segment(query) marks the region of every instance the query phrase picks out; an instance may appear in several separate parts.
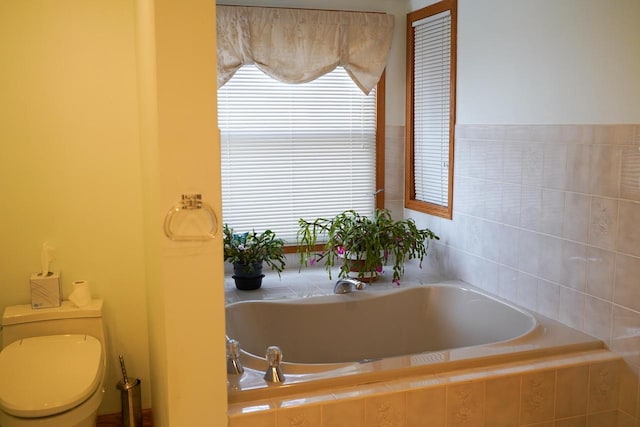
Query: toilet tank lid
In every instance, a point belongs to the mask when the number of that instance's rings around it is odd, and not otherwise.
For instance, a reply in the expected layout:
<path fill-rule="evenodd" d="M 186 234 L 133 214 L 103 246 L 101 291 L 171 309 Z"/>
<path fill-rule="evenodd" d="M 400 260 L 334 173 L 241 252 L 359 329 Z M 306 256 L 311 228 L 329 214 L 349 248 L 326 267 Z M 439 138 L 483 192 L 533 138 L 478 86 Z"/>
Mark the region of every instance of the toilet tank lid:
<path fill-rule="evenodd" d="M 103 301 L 100 299 L 93 299 L 90 304 L 79 308 L 69 301 L 63 301 L 60 307 L 33 309 L 30 304 L 9 306 L 5 307 L 2 319 L 2 325 L 5 326 L 31 322 L 61 319 L 102 317 L 102 311 Z"/>

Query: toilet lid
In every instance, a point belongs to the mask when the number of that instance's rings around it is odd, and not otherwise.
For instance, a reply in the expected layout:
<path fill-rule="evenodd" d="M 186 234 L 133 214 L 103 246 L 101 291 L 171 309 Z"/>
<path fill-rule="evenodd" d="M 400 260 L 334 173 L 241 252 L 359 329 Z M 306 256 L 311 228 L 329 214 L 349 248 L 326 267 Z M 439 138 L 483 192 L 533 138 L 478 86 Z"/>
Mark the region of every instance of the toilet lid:
<path fill-rule="evenodd" d="M 103 370 L 102 346 L 95 337 L 84 335 L 54 335 L 42 337 L 26 338 L 10 344 L 0 352 L 0 406 L 5 412 L 15 416 L 33 418 L 56 414 L 77 406 L 89 397 L 100 383 Z"/>

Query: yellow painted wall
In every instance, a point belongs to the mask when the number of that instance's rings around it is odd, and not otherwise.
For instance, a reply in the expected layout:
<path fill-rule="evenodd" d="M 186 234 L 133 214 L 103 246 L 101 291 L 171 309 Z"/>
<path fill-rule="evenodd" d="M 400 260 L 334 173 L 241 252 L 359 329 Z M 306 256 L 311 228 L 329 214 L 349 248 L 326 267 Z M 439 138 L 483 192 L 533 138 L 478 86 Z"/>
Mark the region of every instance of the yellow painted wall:
<path fill-rule="evenodd" d="M 215 3 L 208 0 L 191 0 L 183 2 L 172 0 L 139 0 L 141 122 L 144 172 L 146 262 L 148 275 L 151 368 L 153 384 L 154 419 L 158 427 L 171 426 L 226 425 L 226 374 L 225 353 L 222 242 L 219 234 L 212 242 L 173 242 L 162 235 L 160 226 L 168 209 L 176 204 L 182 194 L 199 193 L 212 206 L 221 223 L 220 160 L 216 102 L 216 54 Z"/>
<path fill-rule="evenodd" d="M 132 2 L 125 0 L 86 1 L 82 0 L 40 1 L 0 1 L 0 193 L 3 199 L 0 219 L 0 306 L 30 303 L 29 274 L 39 270 L 40 245 L 46 240 L 56 248 L 53 269 L 61 272 L 63 295 L 68 297 L 73 279 L 90 280 L 93 295 L 104 299 L 107 331 L 110 340 L 109 369 L 106 385 L 107 393 L 100 412 L 116 412 L 120 410 L 119 396 L 115 386 L 118 379 L 117 353 L 125 354 L 130 374 L 143 380 L 143 404 L 150 407 L 146 302 L 142 223 L 141 182 L 135 40 L 135 8 Z"/>
<path fill-rule="evenodd" d="M 38 271 L 41 244 L 46 240 L 56 248 L 53 268 L 62 272 L 64 297 L 70 293 L 72 280 L 88 279 L 94 295 L 105 300 L 105 317 L 110 345 L 107 393 L 100 413 L 119 412 L 117 354 L 125 354 L 130 375 L 143 379 L 143 407 L 151 407 L 152 389 L 155 422 L 159 426 L 197 425 L 205 419 L 216 425 L 226 425 L 226 385 L 224 373 L 224 319 L 220 239 L 203 244 L 173 243 L 164 237 L 161 226 L 164 215 L 184 192 L 199 192 L 220 212 L 218 140 L 216 130 L 215 79 L 215 3 L 197 0 L 187 2 L 107 0 L 88 2 L 81 0 L 27 0 L 0 2 L 0 143 L 0 191 L 4 202 L 0 220 L 0 306 L 30 302 L 29 274 Z"/>

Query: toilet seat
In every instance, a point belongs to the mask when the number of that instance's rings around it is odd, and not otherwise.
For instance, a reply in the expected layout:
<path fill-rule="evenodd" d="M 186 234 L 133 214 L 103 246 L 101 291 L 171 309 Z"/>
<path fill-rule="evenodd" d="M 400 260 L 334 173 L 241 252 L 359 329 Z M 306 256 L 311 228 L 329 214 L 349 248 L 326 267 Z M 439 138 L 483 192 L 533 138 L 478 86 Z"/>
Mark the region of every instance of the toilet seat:
<path fill-rule="evenodd" d="M 41 337 L 26 338 L 10 344 L 0 352 L 0 407 L 4 412 L 18 417 L 31 418 L 50 416 L 74 408 L 89 398 L 100 384 L 104 368 L 102 346 L 96 338 L 86 335 L 53 335 Z"/>

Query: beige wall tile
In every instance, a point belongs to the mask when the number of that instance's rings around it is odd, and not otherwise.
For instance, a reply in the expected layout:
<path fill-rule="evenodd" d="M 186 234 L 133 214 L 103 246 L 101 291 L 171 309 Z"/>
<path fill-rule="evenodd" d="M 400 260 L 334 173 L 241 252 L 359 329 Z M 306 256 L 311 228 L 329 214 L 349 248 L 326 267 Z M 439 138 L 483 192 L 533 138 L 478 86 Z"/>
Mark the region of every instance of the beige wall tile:
<path fill-rule="evenodd" d="M 276 414 L 276 427 L 322 427 L 321 405 L 310 405 L 308 406 L 304 406 L 279 409 Z"/>
<path fill-rule="evenodd" d="M 559 369 L 556 374 L 555 407 L 555 418 L 561 418 L 573 417 L 586 414 L 587 402 L 589 387 L 589 366 L 577 366 L 564 369 Z"/>
<path fill-rule="evenodd" d="M 611 328 L 612 306 L 610 303 L 594 297 L 586 296 L 585 299 L 585 307 L 583 328 L 585 332 L 598 338 L 607 343 L 611 338 Z"/>
<path fill-rule="evenodd" d="M 515 302 L 524 307 L 531 310 L 536 310 L 537 300 L 538 279 L 535 277 L 521 272 L 518 277 L 517 286 L 517 296 Z"/>
<path fill-rule="evenodd" d="M 616 247 L 616 236 L 618 212 L 618 200 L 598 197 L 593 197 L 591 205 L 589 236 L 588 244 L 606 249 L 614 250 Z"/>
<path fill-rule="evenodd" d="M 485 386 L 484 382 L 473 382 L 449 386 L 446 391 L 447 413 L 447 427 L 456 427 L 460 426 L 469 427 L 484 427 Z"/>
<path fill-rule="evenodd" d="M 640 310 L 640 258 L 632 257 L 618 253 L 616 256 L 616 266 L 614 292 L 614 301 L 619 304 L 637 311 Z M 640 228 L 640 222 L 637 227 Z"/>
<path fill-rule="evenodd" d="M 519 143 L 505 142 L 503 146 L 503 179 L 505 183 L 520 184 L 522 180 L 522 144 Z"/>
<path fill-rule="evenodd" d="M 640 203 L 627 201 L 620 201 L 619 208 L 618 231 L 618 237 L 617 248 L 619 252 L 635 256 L 640 257 Z"/>
<path fill-rule="evenodd" d="M 614 271 L 615 261 L 615 253 L 613 252 L 589 246 L 588 250 L 587 265 L 587 275 L 586 292 L 591 295 L 610 301 L 612 300 L 613 292 Z"/>
<path fill-rule="evenodd" d="M 568 239 L 582 243 L 587 243 L 589 227 L 589 216 L 591 200 L 590 196 L 583 194 L 567 192 L 565 198 L 565 207 L 563 219 L 563 236 Z"/>
<path fill-rule="evenodd" d="M 540 222 L 540 232 L 554 236 L 562 236 L 562 231 L 565 203 L 565 192 L 563 191 L 547 189 L 542 189 L 542 216 Z"/>
<path fill-rule="evenodd" d="M 522 376 L 521 388 L 520 423 L 524 425 L 548 421 L 553 419 L 554 413 L 555 378 L 555 371 L 544 371 Z"/>
<path fill-rule="evenodd" d="M 565 177 L 566 183 L 565 190 L 572 191 L 583 193 L 588 193 L 589 187 L 590 148 L 588 145 L 576 144 L 568 144 L 567 149 L 566 178 Z"/>
<path fill-rule="evenodd" d="M 567 241 L 555 237 L 543 235 L 539 237 L 540 241 L 540 247 L 545 249 L 539 251 L 539 256 L 540 258 L 538 267 L 539 269 L 537 275 L 543 279 L 558 283 L 562 283 L 563 279 L 567 276 L 565 272 L 563 253 L 563 247 Z"/>
<path fill-rule="evenodd" d="M 584 311 L 585 295 L 577 291 L 564 287 L 560 287 L 560 301 L 559 320 L 567 325 L 582 331 L 584 318 L 583 315 Z"/>
<path fill-rule="evenodd" d="M 637 184 L 640 182 L 640 147 L 636 146 L 621 147 L 620 193 L 620 198 L 636 201 L 640 201 L 640 185 Z"/>
<path fill-rule="evenodd" d="M 580 291 L 584 291 L 586 284 L 586 272 L 587 246 L 582 244 L 564 240 L 562 250 L 562 275 L 560 283 L 564 285 Z"/>
<path fill-rule="evenodd" d="M 486 149 L 485 149 L 487 142 L 475 140 L 471 140 L 467 146 L 466 169 L 465 171 L 467 176 L 479 179 L 484 179 L 486 172 Z"/>
<path fill-rule="evenodd" d="M 559 419 L 554 422 L 554 427 L 587 427 L 587 416 L 580 416 L 576 417 L 561 419 Z"/>
<path fill-rule="evenodd" d="M 621 411 L 618 412 L 617 423 L 617 427 L 637 427 L 636 421 L 634 418 L 627 414 Z"/>
<path fill-rule="evenodd" d="M 519 421 L 520 407 L 520 377 L 509 377 L 486 381 L 485 387 L 485 425 L 495 427 L 507 427 L 517 425 Z"/>
<path fill-rule="evenodd" d="M 552 125 L 550 126 L 546 125 L 542 128 L 557 128 L 556 132 L 560 135 L 560 141 L 573 143 L 576 144 L 584 144 L 593 143 L 594 139 L 594 125 Z"/>
<path fill-rule="evenodd" d="M 500 209 L 501 209 L 499 221 L 507 225 L 515 226 L 519 225 L 520 219 L 521 186 L 509 183 L 503 183 L 500 204 Z"/>
<path fill-rule="evenodd" d="M 486 168 L 485 179 L 495 181 L 503 181 L 503 147 L 504 143 L 500 142 L 492 142 L 485 145 L 486 159 Z"/>
<path fill-rule="evenodd" d="M 537 286 L 537 307 L 536 311 L 545 316 L 557 320 L 559 317 L 559 294 L 560 290 L 557 284 L 549 282 L 543 280 L 539 280 Z"/>
<path fill-rule="evenodd" d="M 445 387 L 437 387 L 412 391 L 407 393 L 407 427 L 422 427 L 426 426 L 433 427 L 446 427 L 446 414 Z"/>
<path fill-rule="evenodd" d="M 612 335 L 611 346 L 614 351 L 622 355 L 630 363 L 632 367 L 637 368 L 640 364 L 640 335 L 637 330 L 640 330 L 640 314 L 634 311 L 626 309 L 622 307 L 613 306 Z"/>
<path fill-rule="evenodd" d="M 620 382 L 619 387 L 619 395 L 618 408 L 628 414 L 634 417 L 637 415 L 638 387 L 639 384 L 638 379 L 637 372 L 626 363 L 622 362 L 620 366 L 620 373 L 619 378 Z"/>
<path fill-rule="evenodd" d="M 527 186 L 542 187 L 543 168 L 544 148 L 544 144 L 536 143 L 528 143 L 523 146 L 522 155 L 522 184 Z"/>
<path fill-rule="evenodd" d="M 625 144 L 632 144 L 634 139 L 634 125 L 598 125 L 593 127 L 594 130 L 593 141 L 597 144 L 620 145 Z"/>
<path fill-rule="evenodd" d="M 229 418 L 229 423 L 228 427 L 276 427 L 276 418 L 275 411 L 269 411 L 265 412 L 261 411 L 261 412 L 245 414 L 233 416 Z"/>
<path fill-rule="evenodd" d="M 493 221 L 499 220 L 501 215 L 501 206 L 502 182 L 486 181 L 484 191 L 484 209 L 482 213 L 483 218 Z"/>
<path fill-rule="evenodd" d="M 472 140 L 461 137 L 459 134 L 456 134 L 454 151 L 455 155 L 455 166 L 458 171 L 454 173 L 457 176 L 468 176 L 468 170 L 470 165 L 471 155 L 471 148 Z"/>
<path fill-rule="evenodd" d="M 619 191 L 620 158 L 621 156 L 620 147 L 612 145 L 592 145 L 590 159 L 590 182 L 589 191 L 591 194 L 608 197 L 619 197 Z"/>
<path fill-rule="evenodd" d="M 517 296 L 517 282 L 519 274 L 517 270 L 504 266 L 500 266 L 499 270 L 498 281 L 498 295 L 512 302 L 516 300 Z"/>
<path fill-rule="evenodd" d="M 517 258 L 518 256 L 517 267 L 518 269 L 526 273 L 537 275 L 539 271 L 539 254 L 541 249 L 540 242 L 540 234 L 522 229 L 518 231 Z"/>
<path fill-rule="evenodd" d="M 400 426 L 404 425 L 406 418 L 405 410 L 406 402 L 406 398 L 405 393 L 396 393 L 394 394 L 388 394 L 371 397 L 366 399 L 365 404 L 365 427 L 372 427 L 395 426 Z"/>
<path fill-rule="evenodd" d="M 328 404 L 322 405 L 322 423 L 323 427 L 364 427 L 364 408 L 365 406 L 364 399 L 353 399 L 351 400 L 344 400 Z"/>
<path fill-rule="evenodd" d="M 613 410 L 611 411 L 604 412 L 593 414 L 589 414 L 587 417 L 587 427 L 615 427 L 617 423 L 617 410 Z"/>
<path fill-rule="evenodd" d="M 620 373 L 621 361 L 608 362 L 591 365 L 589 369 L 589 389 L 588 412 L 591 413 L 617 409 L 620 384 Z"/>
<path fill-rule="evenodd" d="M 542 182 L 543 187 L 553 189 L 564 190 L 566 185 L 565 179 L 566 173 L 566 166 L 567 146 L 563 143 L 548 143 L 544 145 L 543 181 Z"/>
<path fill-rule="evenodd" d="M 516 267 L 518 262 L 518 251 L 513 249 L 518 247 L 519 230 L 517 228 L 506 225 L 501 230 L 498 243 L 499 247 L 498 254 L 499 262 L 509 267 Z"/>
<path fill-rule="evenodd" d="M 521 195 L 520 218 L 520 226 L 527 230 L 539 232 L 542 214 L 542 191 L 540 187 L 528 186 L 523 186 Z"/>

